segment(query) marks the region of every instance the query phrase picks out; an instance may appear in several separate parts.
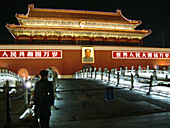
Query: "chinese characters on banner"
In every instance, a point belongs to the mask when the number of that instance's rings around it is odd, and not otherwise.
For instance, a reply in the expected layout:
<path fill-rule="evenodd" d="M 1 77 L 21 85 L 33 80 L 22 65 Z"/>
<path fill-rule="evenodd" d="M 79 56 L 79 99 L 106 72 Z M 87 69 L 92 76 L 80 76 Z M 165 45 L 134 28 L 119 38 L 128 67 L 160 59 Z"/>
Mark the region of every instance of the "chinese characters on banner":
<path fill-rule="evenodd" d="M 170 59 L 170 52 L 144 52 L 128 51 L 112 51 L 112 58 L 117 59 L 127 59 L 125 58 L 130 59 Z"/>
<path fill-rule="evenodd" d="M 20 59 L 24 58 L 25 59 L 31 59 L 29 58 L 34 59 L 39 58 L 39 59 L 43 58 L 42 59 L 46 58 L 49 59 L 47 58 L 51 59 L 49 58 L 56 59 L 54 58 L 58 59 L 62 58 L 62 50 L 44 50 L 46 51 L 42 50 L 0 50 L 0 59 L 18 59 L 16 58 Z"/>

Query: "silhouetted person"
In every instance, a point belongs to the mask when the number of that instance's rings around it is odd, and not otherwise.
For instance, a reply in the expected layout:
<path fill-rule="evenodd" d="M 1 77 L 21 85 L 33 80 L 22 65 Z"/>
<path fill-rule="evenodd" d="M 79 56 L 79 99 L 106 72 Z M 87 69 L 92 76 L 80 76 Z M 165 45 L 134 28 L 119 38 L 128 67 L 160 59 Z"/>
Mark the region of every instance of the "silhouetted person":
<path fill-rule="evenodd" d="M 37 124 L 38 122 L 38 117 L 40 120 L 40 124 L 41 128 L 49 128 L 49 124 L 51 113 L 51 106 L 54 105 L 54 100 L 53 85 L 52 83 L 48 81 L 47 77 L 48 75 L 48 71 L 44 70 L 40 71 L 40 73 L 41 79 L 37 82 L 36 83 L 34 92 L 34 96 L 35 112 L 35 117 Z"/>

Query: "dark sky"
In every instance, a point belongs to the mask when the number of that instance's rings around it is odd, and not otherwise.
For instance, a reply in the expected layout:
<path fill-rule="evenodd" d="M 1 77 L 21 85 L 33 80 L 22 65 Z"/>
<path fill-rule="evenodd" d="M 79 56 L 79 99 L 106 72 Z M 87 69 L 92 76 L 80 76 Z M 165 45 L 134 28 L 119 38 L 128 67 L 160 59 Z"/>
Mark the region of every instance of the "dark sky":
<path fill-rule="evenodd" d="M 97 11 L 116 12 L 116 8 L 122 10 L 122 13 L 126 18 L 134 20 L 141 20 L 142 24 L 135 29 L 151 29 L 152 31 L 151 35 L 148 36 L 143 39 L 144 46 L 159 47 L 163 47 L 163 36 L 164 38 L 164 47 L 166 47 L 170 48 L 170 7 L 169 0 L 11 0 L 1 0 L 0 3 L 0 41 L 1 44 L 9 44 L 10 42 L 14 42 L 14 39 L 5 27 L 6 23 L 13 24 L 19 24 L 15 17 L 16 12 L 17 13 L 22 14 L 27 14 L 28 10 L 28 4 L 34 4 L 36 9 L 37 8 L 42 8 L 63 9 L 67 9 L 86 10 Z"/>

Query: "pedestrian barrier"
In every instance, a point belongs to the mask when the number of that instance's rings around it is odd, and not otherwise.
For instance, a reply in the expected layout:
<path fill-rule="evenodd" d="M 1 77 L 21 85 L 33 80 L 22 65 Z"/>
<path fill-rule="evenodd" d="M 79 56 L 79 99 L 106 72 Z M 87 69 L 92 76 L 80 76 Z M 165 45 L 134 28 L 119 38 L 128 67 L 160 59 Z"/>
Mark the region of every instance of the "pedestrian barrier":
<path fill-rule="evenodd" d="M 18 114 L 25 110 L 26 106 L 25 94 L 24 90 L 23 90 L 19 87 L 15 86 L 17 87 L 10 87 L 9 82 L 7 79 L 6 82 L 4 86 L 5 87 L 0 87 L 0 89 L 2 89 L 5 91 L 3 92 L 5 96 L 6 110 L 5 108 L 6 112 L 6 123 L 5 127 L 10 127 L 8 128 L 12 127 L 12 123 L 11 125 L 12 119 L 12 114 Z M 16 102 L 16 100 L 21 103 L 23 103 L 21 107 L 20 106 L 18 110 L 14 110 L 14 107 L 12 110 L 13 104 L 12 104 L 15 100 Z M 15 96 L 17 95 L 15 95 L 16 93 L 10 93 L 11 88 L 12 89 L 16 89 L 17 92 L 21 91 L 20 92 L 20 95 Z"/>
<path fill-rule="evenodd" d="M 146 94 L 155 93 L 163 95 L 170 96 L 170 88 L 164 89 L 161 90 L 163 84 L 165 86 L 170 86 L 170 65 L 166 71 L 164 67 L 163 70 L 157 70 L 159 69 L 153 70 L 154 69 L 149 69 L 149 66 L 147 66 L 147 68 L 148 69 L 142 70 L 140 65 L 138 70 L 136 69 L 132 66 L 132 69 L 128 70 L 127 67 L 124 69 L 121 67 L 119 71 L 115 68 L 110 69 L 112 70 L 107 70 L 107 68 L 104 68 L 104 71 L 99 67 L 97 72 L 97 68 L 94 68 L 94 70 L 90 69 L 84 69 L 79 71 L 75 73 L 74 77 L 77 79 L 91 79 L 100 81 L 104 82 L 107 82 L 107 84 L 111 84 L 113 86 L 118 87 L 129 88 L 127 89 L 132 90 L 134 89 L 146 92 Z"/>

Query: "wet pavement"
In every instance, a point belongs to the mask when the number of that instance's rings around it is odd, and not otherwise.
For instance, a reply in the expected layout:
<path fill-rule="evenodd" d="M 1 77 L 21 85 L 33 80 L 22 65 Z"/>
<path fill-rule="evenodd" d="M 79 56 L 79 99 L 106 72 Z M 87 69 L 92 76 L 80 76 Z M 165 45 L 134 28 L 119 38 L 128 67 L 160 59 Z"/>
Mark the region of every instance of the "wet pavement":
<path fill-rule="evenodd" d="M 114 128 L 126 128 L 130 127 L 139 128 L 145 128 L 150 127 L 155 128 L 170 127 L 170 100 L 167 98 L 154 95 L 149 96 L 143 93 L 136 91 L 119 88 L 114 88 L 114 99 L 111 101 L 105 101 L 106 88 L 111 86 L 109 85 L 98 81 L 88 80 L 75 80 L 71 79 L 69 80 L 59 80 L 60 85 L 59 86 L 57 96 L 60 100 L 55 100 L 55 105 L 56 109 L 53 108 L 52 112 L 51 121 L 51 127 L 54 128 Z"/>
<path fill-rule="evenodd" d="M 57 90 L 57 97 L 55 101 L 55 106 L 52 107 L 52 115 L 50 121 L 50 127 L 53 128 L 170 128 L 170 99 L 165 97 L 154 95 L 148 95 L 139 91 L 131 90 L 126 89 L 117 87 L 117 88 L 113 87 L 113 100 L 109 101 L 105 100 L 106 92 L 106 88 L 113 86 L 99 81 L 89 80 L 64 79 L 63 79 L 59 79 L 59 86 Z M 19 128 L 28 128 L 32 126 L 31 120 L 28 120 L 16 125 Z"/>

